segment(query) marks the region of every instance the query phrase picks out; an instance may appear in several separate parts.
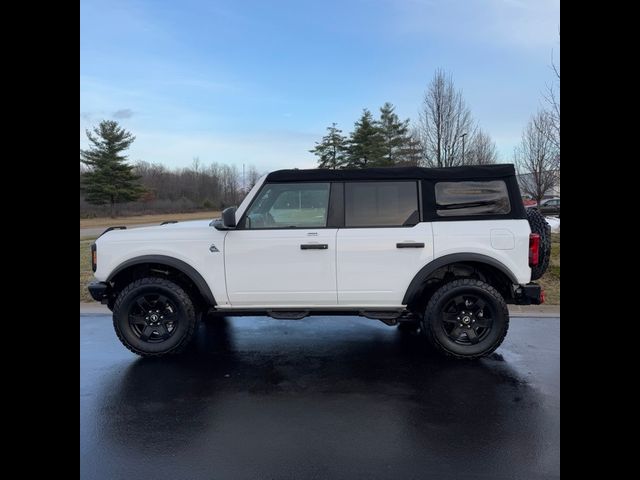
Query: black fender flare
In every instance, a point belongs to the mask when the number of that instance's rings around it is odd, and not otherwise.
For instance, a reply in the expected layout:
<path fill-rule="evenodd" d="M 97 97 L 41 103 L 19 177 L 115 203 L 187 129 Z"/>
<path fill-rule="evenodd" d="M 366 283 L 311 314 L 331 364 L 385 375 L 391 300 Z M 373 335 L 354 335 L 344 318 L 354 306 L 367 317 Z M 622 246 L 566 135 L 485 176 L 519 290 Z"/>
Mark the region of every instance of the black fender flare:
<path fill-rule="evenodd" d="M 183 261 L 170 256 L 158 255 L 144 255 L 127 260 L 114 269 L 107 279 L 107 282 L 111 282 L 115 276 L 124 270 L 132 266 L 151 263 L 166 265 L 177 269 L 189 278 L 193 282 L 204 299 L 212 306 L 216 305 L 215 299 L 207 283 L 199 272 L 195 268 Z"/>
<path fill-rule="evenodd" d="M 438 269 L 451 264 L 467 262 L 482 263 L 494 267 L 501 272 L 514 284 L 518 284 L 517 278 L 509 268 L 499 261 L 489 256 L 475 253 L 455 253 L 436 258 L 420 269 L 411 282 L 402 300 L 402 305 L 408 305 L 421 290 L 423 284 L 426 282 L 430 275 Z"/>

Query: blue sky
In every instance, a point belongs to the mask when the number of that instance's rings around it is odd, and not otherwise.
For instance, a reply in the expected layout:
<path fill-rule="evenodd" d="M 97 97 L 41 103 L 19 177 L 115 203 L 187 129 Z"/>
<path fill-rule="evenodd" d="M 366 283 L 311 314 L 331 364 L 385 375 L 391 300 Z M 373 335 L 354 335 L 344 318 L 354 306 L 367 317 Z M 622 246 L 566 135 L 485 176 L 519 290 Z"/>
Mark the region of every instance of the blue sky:
<path fill-rule="evenodd" d="M 365 106 L 375 112 L 386 100 L 394 103 L 399 116 L 416 121 L 423 94 L 437 67 L 450 72 L 479 123 L 496 141 L 501 161 L 508 162 L 529 116 L 540 107 L 545 86 L 554 80 L 550 68 L 552 53 L 559 64 L 559 0 L 319 0 L 315 1 L 81 0 L 80 97 L 80 145 L 86 147 L 85 130 L 103 119 L 116 119 L 138 137 L 130 150 L 130 159 L 162 163 L 171 167 L 189 166 L 195 156 L 203 163 L 219 162 L 254 165 L 260 170 L 315 167 L 315 158 L 309 151 L 333 121 L 347 134 Z"/>

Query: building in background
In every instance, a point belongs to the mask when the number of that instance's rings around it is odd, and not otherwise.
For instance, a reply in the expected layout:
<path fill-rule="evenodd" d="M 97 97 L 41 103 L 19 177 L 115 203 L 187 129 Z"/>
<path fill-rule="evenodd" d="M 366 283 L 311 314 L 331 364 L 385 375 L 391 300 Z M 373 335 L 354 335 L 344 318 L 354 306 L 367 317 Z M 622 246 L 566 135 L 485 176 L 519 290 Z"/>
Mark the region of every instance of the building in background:
<path fill-rule="evenodd" d="M 556 172 L 556 176 L 557 180 L 551 188 L 546 191 L 543 198 L 552 198 L 560 196 L 560 187 L 559 172 Z M 531 182 L 533 182 L 533 178 L 531 173 L 517 175 L 518 182 L 523 196 L 525 196 L 525 186 Z"/>

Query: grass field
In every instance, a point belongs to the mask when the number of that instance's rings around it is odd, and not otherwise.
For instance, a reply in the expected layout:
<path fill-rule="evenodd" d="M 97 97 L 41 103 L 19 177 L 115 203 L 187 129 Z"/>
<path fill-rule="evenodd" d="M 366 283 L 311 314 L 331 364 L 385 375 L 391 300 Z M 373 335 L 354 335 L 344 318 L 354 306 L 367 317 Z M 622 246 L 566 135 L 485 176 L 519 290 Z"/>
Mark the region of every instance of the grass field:
<path fill-rule="evenodd" d="M 552 253 L 549 268 L 538 282 L 543 286 L 545 293 L 545 304 L 550 305 L 560 305 L 560 233 L 552 233 Z"/>
<path fill-rule="evenodd" d="M 552 256 L 549 268 L 539 282 L 544 287 L 546 298 L 545 304 L 550 305 L 560 305 L 560 234 L 553 233 L 552 236 Z M 88 292 L 86 287 L 93 277 L 90 264 L 90 246 L 95 238 L 80 240 L 80 302 L 87 302 L 93 301 Z"/>
<path fill-rule="evenodd" d="M 220 212 L 216 211 L 206 211 L 202 212 L 167 214 L 144 215 L 136 216 L 117 217 L 117 218 L 104 217 L 84 219 L 80 219 L 80 228 L 90 228 L 105 227 L 117 225 L 129 225 L 151 223 L 160 223 L 169 220 L 176 220 L 181 221 L 205 219 L 211 219 L 220 217 Z"/>
<path fill-rule="evenodd" d="M 80 302 L 89 302 L 93 301 L 88 292 L 87 286 L 93 278 L 93 273 L 91 269 L 90 250 L 90 245 L 96 238 L 91 238 L 80 240 Z"/>

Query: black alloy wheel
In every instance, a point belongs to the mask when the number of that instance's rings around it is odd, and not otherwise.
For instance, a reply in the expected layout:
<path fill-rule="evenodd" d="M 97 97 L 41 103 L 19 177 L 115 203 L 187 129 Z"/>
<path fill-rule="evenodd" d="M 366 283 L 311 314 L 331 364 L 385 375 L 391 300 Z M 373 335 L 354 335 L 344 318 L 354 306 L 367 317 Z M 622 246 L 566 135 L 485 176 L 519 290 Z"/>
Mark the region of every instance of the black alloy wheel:
<path fill-rule="evenodd" d="M 503 341 L 507 333 L 509 322 L 508 309 L 502 296 L 493 286 L 480 280 L 469 278 L 461 278 L 442 285 L 429 299 L 422 322 L 421 330 L 435 349 L 446 355 L 461 359 L 473 359 L 485 356 L 494 351 Z"/>
<path fill-rule="evenodd" d="M 138 296 L 132 303 L 128 315 L 129 323 L 135 335 L 144 342 L 157 343 L 165 341 L 171 337 L 177 330 L 179 320 L 176 307 L 166 296 L 160 294 L 149 293 Z"/>
<path fill-rule="evenodd" d="M 448 302 L 443 309 L 442 314 L 442 325 L 448 336 L 451 340 L 462 345 L 471 345 L 476 344 L 483 340 L 489 333 L 492 327 L 493 321 L 493 314 L 492 310 L 483 299 L 476 294 L 471 293 L 467 294 L 461 294 L 455 297 Z"/>
<path fill-rule="evenodd" d="M 193 301 L 181 286 L 166 278 L 154 277 L 146 277 L 133 281 L 124 287 L 115 300 L 113 311 L 113 323 L 117 336 L 126 348 L 141 356 L 160 356 L 182 352 L 194 337 L 201 315 L 197 314 Z"/>

